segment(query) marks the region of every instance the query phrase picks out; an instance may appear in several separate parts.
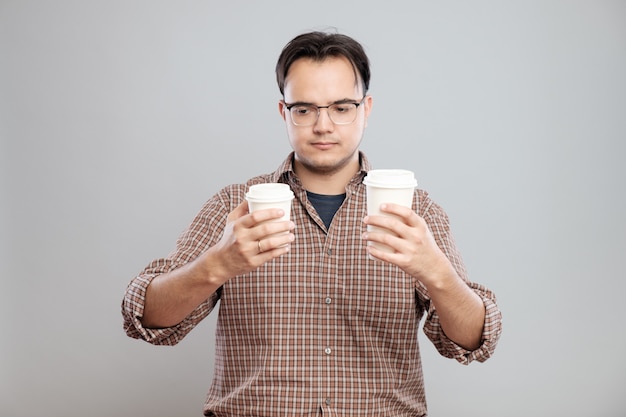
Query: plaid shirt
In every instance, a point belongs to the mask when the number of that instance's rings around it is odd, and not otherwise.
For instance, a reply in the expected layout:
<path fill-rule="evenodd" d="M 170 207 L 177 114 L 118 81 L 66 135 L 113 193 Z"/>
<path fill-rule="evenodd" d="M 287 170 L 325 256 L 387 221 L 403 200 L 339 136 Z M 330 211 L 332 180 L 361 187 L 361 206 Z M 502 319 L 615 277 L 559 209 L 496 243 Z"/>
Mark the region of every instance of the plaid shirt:
<path fill-rule="evenodd" d="M 361 170 L 346 187 L 346 197 L 328 230 L 306 197 L 306 193 L 293 170 L 292 153 L 274 173 L 253 178 L 248 183 L 228 186 L 211 198 L 179 239 L 175 250 L 168 258 L 155 260 L 129 284 L 122 306 L 125 330 L 129 336 L 162 345 L 175 345 L 220 302 L 216 333 L 216 356 L 214 376 L 204 408 L 206 416 L 421 416 L 427 413 L 418 339 L 419 321 L 425 316 L 423 331 L 442 355 L 466 364 L 474 360 L 483 361 L 493 355 L 501 330 L 501 317 L 494 294 L 484 286 L 468 281 L 465 269 L 450 232 L 447 214 L 421 190 L 416 190 L 413 207 L 427 222 L 439 246 L 446 254 L 460 276 L 483 299 L 486 309 L 482 346 L 474 351 L 466 351 L 445 336 L 426 287 L 393 265 L 368 259 L 361 235 L 364 230 L 362 220 L 366 213 L 366 192 L 362 180 L 370 166 L 365 156 L 361 154 Z M 146 288 L 154 277 L 174 269 L 194 259 L 220 239 L 229 213 L 242 202 L 249 185 L 266 182 L 288 183 L 296 196 L 292 204 L 292 219 L 297 226 L 290 252 L 244 275 L 234 277 L 176 326 L 163 329 L 144 328 L 141 324 Z"/>

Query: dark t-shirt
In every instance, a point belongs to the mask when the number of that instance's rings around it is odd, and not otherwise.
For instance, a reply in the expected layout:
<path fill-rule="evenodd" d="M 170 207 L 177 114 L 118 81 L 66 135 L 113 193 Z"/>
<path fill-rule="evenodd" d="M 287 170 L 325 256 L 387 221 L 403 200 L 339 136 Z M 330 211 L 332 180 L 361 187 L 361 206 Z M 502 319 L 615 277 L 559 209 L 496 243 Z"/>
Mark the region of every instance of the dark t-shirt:
<path fill-rule="evenodd" d="M 307 196 L 310 201 L 328 229 L 336 212 L 344 201 L 346 194 L 334 195 L 323 195 L 314 193 L 307 191 Z"/>

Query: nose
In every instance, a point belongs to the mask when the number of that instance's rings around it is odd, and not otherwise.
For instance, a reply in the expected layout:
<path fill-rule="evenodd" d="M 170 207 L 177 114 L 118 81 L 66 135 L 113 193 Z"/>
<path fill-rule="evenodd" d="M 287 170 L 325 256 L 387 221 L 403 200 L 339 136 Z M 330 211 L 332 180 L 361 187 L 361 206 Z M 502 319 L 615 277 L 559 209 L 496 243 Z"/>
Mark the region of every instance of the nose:
<path fill-rule="evenodd" d="M 330 118 L 327 108 L 320 108 L 317 120 L 313 127 L 315 132 L 330 132 L 334 130 L 334 124 Z"/>

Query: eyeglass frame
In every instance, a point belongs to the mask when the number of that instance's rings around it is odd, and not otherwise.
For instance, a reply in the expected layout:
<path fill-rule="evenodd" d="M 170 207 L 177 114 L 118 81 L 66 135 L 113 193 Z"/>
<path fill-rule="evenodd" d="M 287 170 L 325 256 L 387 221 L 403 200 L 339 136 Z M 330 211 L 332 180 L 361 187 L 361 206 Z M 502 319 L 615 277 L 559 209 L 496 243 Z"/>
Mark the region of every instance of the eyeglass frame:
<path fill-rule="evenodd" d="M 307 127 L 315 125 L 319 119 L 321 109 L 327 109 L 327 112 L 330 107 L 342 104 L 351 104 L 355 105 L 355 110 L 357 110 L 365 101 L 368 95 L 364 95 L 362 99 L 359 102 L 350 100 L 340 100 L 331 104 L 324 106 L 318 106 L 314 104 L 310 103 L 297 102 L 292 104 L 288 104 L 283 99 L 284 108 L 288 111 L 291 122 L 296 126 L 303 127 Z M 317 109 L 317 113 L 316 118 L 314 122 L 310 124 L 298 124 L 294 121 L 291 113 L 291 109 L 297 106 L 304 106 L 313 107 Z M 333 124 L 338 125 L 348 125 L 354 123 L 356 120 L 356 113 L 354 118 L 351 122 L 343 123 L 338 123 L 333 120 L 329 112 L 329 119 Z"/>

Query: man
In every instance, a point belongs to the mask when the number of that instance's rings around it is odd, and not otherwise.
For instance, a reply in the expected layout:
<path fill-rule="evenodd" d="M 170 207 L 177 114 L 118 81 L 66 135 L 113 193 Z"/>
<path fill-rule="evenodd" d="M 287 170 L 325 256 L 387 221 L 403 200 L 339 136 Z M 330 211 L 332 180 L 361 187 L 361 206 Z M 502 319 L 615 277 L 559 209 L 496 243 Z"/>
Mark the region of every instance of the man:
<path fill-rule="evenodd" d="M 129 284 L 123 303 L 124 326 L 128 335 L 156 344 L 175 345 L 220 302 L 216 334 L 215 374 L 204 408 L 205 416 L 314 416 L 329 415 L 424 416 L 427 412 L 418 342 L 418 324 L 425 314 L 424 331 L 442 355 L 466 363 L 486 360 L 493 353 L 501 331 L 501 318 L 493 293 L 481 285 L 470 282 L 450 232 L 447 214 L 421 190 L 416 190 L 412 209 L 385 203 L 380 209 L 397 217 L 367 216 L 364 178 L 371 165 L 359 148 L 374 100 L 367 93 L 370 78 L 369 61 L 360 44 L 345 35 L 314 32 L 298 36 L 283 48 L 275 70 L 282 97 L 277 109 L 284 120 L 293 151 L 275 172 L 250 179 L 246 184 L 227 186 L 210 199 L 178 241 L 176 250 L 168 258 L 155 260 Z M 267 222 L 283 215 L 277 208 L 249 213 L 244 196 L 250 185 L 267 182 L 287 183 L 295 194 L 290 221 Z M 393 248 L 393 253 L 379 251 L 367 243 L 379 242 Z M 393 232 L 397 238 L 381 232 L 367 232 L 367 224 Z"/>

